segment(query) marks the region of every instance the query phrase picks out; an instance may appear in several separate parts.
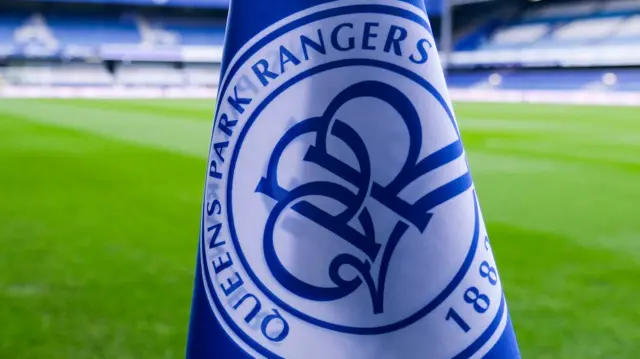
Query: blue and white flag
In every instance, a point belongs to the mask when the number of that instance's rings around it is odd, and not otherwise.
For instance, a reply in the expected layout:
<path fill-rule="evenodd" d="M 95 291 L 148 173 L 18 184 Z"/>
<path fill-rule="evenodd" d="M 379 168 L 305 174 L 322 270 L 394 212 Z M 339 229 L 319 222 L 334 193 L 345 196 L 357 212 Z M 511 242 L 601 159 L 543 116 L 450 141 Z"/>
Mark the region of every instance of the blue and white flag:
<path fill-rule="evenodd" d="M 233 0 L 230 9 L 221 80 L 207 170 L 197 271 L 187 355 L 191 359 L 283 358 L 288 359 L 454 359 L 479 358 L 509 359 L 520 358 L 496 265 L 470 174 L 423 0 Z"/>

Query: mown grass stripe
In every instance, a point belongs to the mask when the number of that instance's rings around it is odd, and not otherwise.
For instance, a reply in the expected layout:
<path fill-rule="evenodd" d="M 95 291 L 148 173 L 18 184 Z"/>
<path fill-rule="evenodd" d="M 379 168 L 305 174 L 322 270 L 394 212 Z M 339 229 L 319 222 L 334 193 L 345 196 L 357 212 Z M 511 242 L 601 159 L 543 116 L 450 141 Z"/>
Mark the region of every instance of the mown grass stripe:
<path fill-rule="evenodd" d="M 43 100 L 43 103 L 64 104 L 71 104 L 74 106 L 111 111 L 115 109 L 119 111 L 125 111 L 134 114 L 151 115 L 161 117 L 172 117 L 210 123 L 212 122 L 215 103 L 214 100 L 197 102 L 189 101 L 184 102 L 175 100 L 156 101 L 118 100 L 89 100 L 77 101 Z"/>
<path fill-rule="evenodd" d="M 130 112 L 114 106 L 107 108 L 92 108 L 78 105 L 78 102 L 22 101 L 10 102 L 4 101 L 0 106 L 0 114 L 6 114 L 19 116 L 25 120 L 74 129 L 106 137 L 189 155 L 206 158 L 208 150 L 208 142 L 210 138 L 211 121 L 196 121 L 166 114 Z"/>

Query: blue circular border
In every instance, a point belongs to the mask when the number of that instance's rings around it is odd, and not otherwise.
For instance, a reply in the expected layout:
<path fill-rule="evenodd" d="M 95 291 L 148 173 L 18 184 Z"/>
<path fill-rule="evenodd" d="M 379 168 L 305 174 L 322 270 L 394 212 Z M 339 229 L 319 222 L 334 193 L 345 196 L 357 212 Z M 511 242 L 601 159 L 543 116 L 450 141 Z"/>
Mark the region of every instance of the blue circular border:
<path fill-rule="evenodd" d="M 263 38 L 242 54 L 236 64 L 228 71 L 227 78 L 221 86 L 219 93 L 223 94 L 238 71 L 248 58 L 274 39 L 296 28 L 315 21 L 334 16 L 358 13 L 377 13 L 393 15 L 407 19 L 421 25 L 431 34 L 431 29 L 429 23 L 421 17 L 410 11 L 389 6 L 381 5 L 354 5 L 320 11 L 298 19 L 275 30 Z M 200 252 L 200 259 L 204 273 L 203 279 L 213 303 L 224 320 L 233 332 L 246 344 L 254 350 L 269 359 L 284 359 L 263 346 L 247 334 L 237 325 L 226 311 L 223 305 L 218 297 L 208 269 L 204 235 L 201 235 Z M 497 329 L 497 324 L 503 315 L 504 306 L 502 304 L 492 323 L 478 338 L 475 342 L 459 353 L 463 355 L 472 355 L 476 352 L 487 342 Z M 436 96 L 437 100 L 444 106 L 456 130 L 457 126 L 452 113 L 441 96 Z M 201 233 L 204 234 L 204 216 L 201 222 Z M 229 336 L 232 342 L 239 348 L 244 351 L 236 341 Z M 219 113 L 220 103 L 216 107 L 216 113 Z M 214 129 L 217 122 L 214 118 Z M 474 191 L 474 200 L 477 200 Z M 458 354 L 455 358 L 459 358 Z"/>
<path fill-rule="evenodd" d="M 423 87 L 436 98 L 443 98 L 432 85 L 420 76 L 399 66 L 381 61 L 368 59 L 346 59 L 323 64 L 301 73 L 295 76 L 271 92 L 257 107 L 248 119 L 239 135 L 230 160 L 227 183 L 227 213 L 230 236 L 242 264 L 251 279 L 262 292 L 272 301 L 291 314 L 311 324 L 327 329 L 339 332 L 363 335 L 372 335 L 392 332 L 410 325 L 421 319 L 439 306 L 455 289 L 465 276 L 473 260 L 477 248 L 479 233 L 479 214 L 476 205 L 475 214 L 475 222 L 473 240 L 465 259 L 461 267 L 452 280 L 433 300 L 415 313 L 406 318 L 394 323 L 378 327 L 354 327 L 335 324 L 315 318 L 298 310 L 282 300 L 268 289 L 253 271 L 246 259 L 239 242 L 235 227 L 233 211 L 233 198 L 232 194 L 235 169 L 240 149 L 247 134 L 264 109 L 277 97 L 283 92 L 292 86 L 307 78 L 326 71 L 339 68 L 358 66 L 367 66 L 375 68 L 382 68 L 399 74 L 409 78 Z"/>

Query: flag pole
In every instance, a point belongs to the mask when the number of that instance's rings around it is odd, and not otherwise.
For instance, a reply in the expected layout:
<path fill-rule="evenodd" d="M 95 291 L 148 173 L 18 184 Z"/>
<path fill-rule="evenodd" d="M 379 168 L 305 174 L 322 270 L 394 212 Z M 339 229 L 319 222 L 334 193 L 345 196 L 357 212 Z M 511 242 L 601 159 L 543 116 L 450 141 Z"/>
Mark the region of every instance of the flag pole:
<path fill-rule="evenodd" d="M 452 50 L 453 52 L 453 27 L 454 25 L 452 0 L 443 0 L 442 6 L 441 25 L 441 60 L 445 77 L 448 73 L 449 66 Z"/>

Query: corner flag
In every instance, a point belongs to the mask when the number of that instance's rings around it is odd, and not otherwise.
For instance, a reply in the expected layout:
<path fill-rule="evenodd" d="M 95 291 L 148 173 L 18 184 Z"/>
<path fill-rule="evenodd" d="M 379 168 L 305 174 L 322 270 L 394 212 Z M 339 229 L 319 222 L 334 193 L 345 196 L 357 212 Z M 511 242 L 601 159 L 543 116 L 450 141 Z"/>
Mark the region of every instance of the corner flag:
<path fill-rule="evenodd" d="M 221 80 L 209 156 L 187 357 L 193 359 L 283 358 L 288 359 L 461 359 L 472 358 L 515 359 L 520 357 L 495 262 L 449 97 L 423 0 L 231 0 Z"/>

